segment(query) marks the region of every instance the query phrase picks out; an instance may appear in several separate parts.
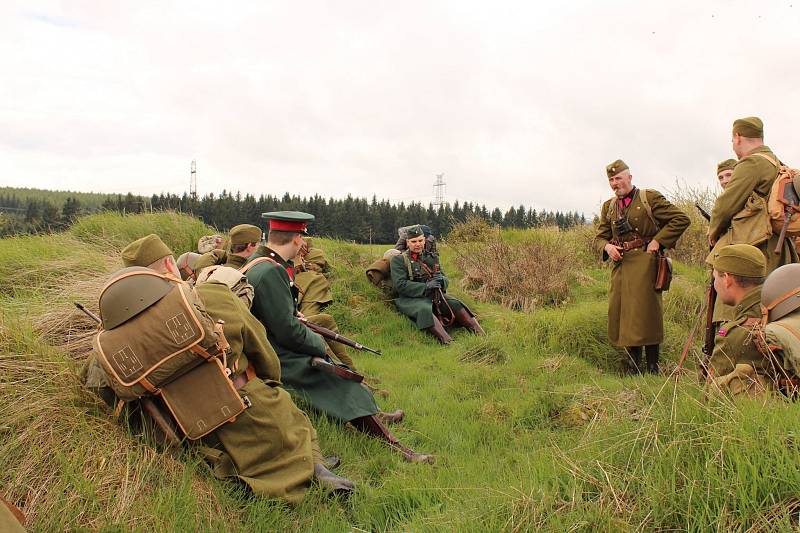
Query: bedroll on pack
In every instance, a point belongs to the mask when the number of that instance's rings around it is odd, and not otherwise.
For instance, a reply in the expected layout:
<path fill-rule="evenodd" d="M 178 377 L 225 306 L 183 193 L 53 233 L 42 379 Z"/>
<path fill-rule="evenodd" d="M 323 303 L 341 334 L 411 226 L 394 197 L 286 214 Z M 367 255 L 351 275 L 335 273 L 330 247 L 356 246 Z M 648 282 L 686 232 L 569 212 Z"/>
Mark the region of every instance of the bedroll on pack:
<path fill-rule="evenodd" d="M 367 268 L 365 273 L 370 283 L 382 290 L 386 295 L 391 297 L 396 295 L 394 289 L 391 278 L 391 273 L 390 260 L 384 257 L 374 262 Z"/>
<path fill-rule="evenodd" d="M 254 298 L 254 289 L 252 285 L 248 283 L 245 275 L 237 269 L 231 267 L 220 265 L 214 265 L 203 269 L 197 279 L 197 285 L 207 282 L 214 281 L 222 283 L 228 286 L 233 293 L 250 309 Z"/>
<path fill-rule="evenodd" d="M 188 284 L 145 268 L 130 267 L 115 273 L 100 293 L 100 304 L 102 326 L 92 341 L 98 360 L 108 376 L 110 385 L 120 399 L 130 401 L 149 395 L 161 395 L 177 422 L 188 438 L 197 439 L 236 417 L 246 407 L 226 373 L 223 362 L 229 348 L 222 332 L 222 324 L 215 324 L 207 313 L 201 300 Z"/>

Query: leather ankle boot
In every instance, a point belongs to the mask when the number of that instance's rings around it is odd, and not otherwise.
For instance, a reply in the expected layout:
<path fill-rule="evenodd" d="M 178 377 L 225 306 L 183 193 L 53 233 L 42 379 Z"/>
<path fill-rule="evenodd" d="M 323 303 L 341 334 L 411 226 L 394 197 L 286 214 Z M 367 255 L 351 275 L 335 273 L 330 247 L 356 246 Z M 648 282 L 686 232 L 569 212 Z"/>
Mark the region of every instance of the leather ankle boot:
<path fill-rule="evenodd" d="M 395 424 L 401 422 L 404 418 L 404 411 L 400 410 L 396 410 L 396 411 L 388 413 L 382 411 L 378 412 L 376 416 L 385 424 Z"/>
<path fill-rule="evenodd" d="M 373 415 L 356 418 L 349 422 L 358 430 L 373 436 L 388 443 L 390 447 L 400 452 L 404 459 L 409 462 L 420 463 L 433 463 L 434 459 L 433 455 L 418 453 L 400 443 L 398 439 L 383 425 L 377 416 Z"/>
<path fill-rule="evenodd" d="M 453 339 L 446 331 L 441 323 L 436 316 L 433 317 L 434 325 L 426 329 L 429 333 L 439 340 L 440 343 L 445 345 L 449 344 L 453 342 Z"/>
<path fill-rule="evenodd" d="M 659 352 L 660 346 L 657 344 L 645 346 L 645 350 L 647 366 L 647 371 L 652 374 L 659 374 Z"/>
<path fill-rule="evenodd" d="M 459 325 L 468 329 L 477 335 L 485 335 L 485 332 L 475 318 L 464 308 L 461 308 L 454 312 L 456 320 Z"/>

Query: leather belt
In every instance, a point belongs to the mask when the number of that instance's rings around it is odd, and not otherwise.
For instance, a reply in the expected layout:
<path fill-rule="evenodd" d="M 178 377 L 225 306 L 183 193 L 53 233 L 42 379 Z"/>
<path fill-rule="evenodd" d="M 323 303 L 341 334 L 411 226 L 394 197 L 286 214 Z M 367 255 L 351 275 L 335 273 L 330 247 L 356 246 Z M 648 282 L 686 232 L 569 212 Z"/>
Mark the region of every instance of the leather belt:
<path fill-rule="evenodd" d="M 231 380 L 234 387 L 238 390 L 242 388 L 250 381 L 256 377 L 255 370 L 252 364 L 253 363 L 249 363 L 245 371 L 232 377 Z"/>
<path fill-rule="evenodd" d="M 626 241 L 619 244 L 623 249 L 625 251 L 629 251 L 631 250 L 643 248 L 649 244 L 650 240 L 647 240 L 640 238 L 629 241 Z"/>

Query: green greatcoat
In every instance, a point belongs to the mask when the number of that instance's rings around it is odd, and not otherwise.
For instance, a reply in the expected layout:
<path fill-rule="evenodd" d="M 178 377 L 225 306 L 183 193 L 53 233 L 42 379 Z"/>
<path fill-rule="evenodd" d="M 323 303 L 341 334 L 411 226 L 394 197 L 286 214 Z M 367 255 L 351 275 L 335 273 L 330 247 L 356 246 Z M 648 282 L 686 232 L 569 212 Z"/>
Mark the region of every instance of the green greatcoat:
<path fill-rule="evenodd" d="M 641 248 L 624 252 L 622 261 L 613 263 L 609 293 L 608 322 L 608 337 L 615 346 L 630 347 L 660 344 L 664 338 L 662 295 L 653 288 L 657 272 L 657 256 L 646 252 Z M 643 190 L 637 189 L 631 202 L 623 212 L 637 234 L 646 240 L 656 239 L 663 249 L 673 247 L 690 223 L 690 219 L 680 210 L 663 197 L 657 190 L 647 190 L 647 199 L 657 226 L 648 214 L 640 196 Z M 595 239 L 596 250 L 607 260 L 607 255 L 603 248 L 611 241 L 632 240 L 637 236 L 631 234 L 623 238 L 617 234 L 612 222 L 617 216 L 618 205 L 615 197 L 603 203 L 600 215 L 600 222 Z"/>
<path fill-rule="evenodd" d="M 287 262 L 278 254 L 262 245 L 248 261 L 261 257 L 269 257 L 279 263 L 261 262 L 245 272 L 249 282 L 254 288 L 255 293 L 251 312 L 266 326 L 268 339 L 280 359 L 282 381 L 290 392 L 306 401 L 310 406 L 334 419 L 346 422 L 360 417 L 375 415 L 379 410 L 371 393 L 360 384 L 317 370 L 310 365 L 312 356 L 326 357 L 327 346 L 323 338 L 306 327 L 296 318 L 296 302 L 293 292 L 294 285 L 286 269 L 293 267 L 291 261 Z"/>
<path fill-rule="evenodd" d="M 433 303 L 431 295 L 426 291 L 426 282 L 429 277 L 422 265 L 426 265 L 431 271 L 435 271 L 436 257 L 426 252 L 418 255 L 406 250 L 403 254 L 395 256 L 391 259 L 391 277 L 394 288 L 398 296 L 394 300 L 397 310 L 411 319 L 419 330 L 430 328 L 434 325 Z M 472 314 L 464 304 L 455 298 L 445 294 L 446 303 L 455 311 L 462 307 Z M 449 318 L 449 312 L 443 302 L 441 306 L 442 317 Z M 443 276 L 443 290 L 446 291 L 448 284 L 448 278 L 441 272 Z"/>
<path fill-rule="evenodd" d="M 765 199 L 768 198 L 772 185 L 778 174 L 778 168 L 764 157 L 751 155 L 757 153 L 763 153 L 778 162 L 777 156 L 766 146 L 761 146 L 753 150 L 739 161 L 735 167 L 730 182 L 723 192 L 717 198 L 711 213 L 711 219 L 709 227 L 709 236 L 715 241 L 719 240 L 731 229 L 731 222 L 737 214 L 741 212 L 753 192 Z M 767 275 L 781 265 L 798 262 L 798 256 L 791 238 L 786 238 L 781 253 L 776 255 L 774 251 L 778 241 L 778 235 L 772 234 L 767 241 L 756 245 L 765 255 L 767 262 Z"/>
<path fill-rule="evenodd" d="M 739 304 L 734 307 L 735 313 L 734 319 L 723 324 L 716 333 L 714 348 L 708 363 L 711 376 L 720 377 L 733 371 L 737 364 L 750 364 L 759 375 L 765 376 L 770 374 L 771 366 L 769 362 L 759 351 L 753 340 L 753 325 L 747 324 L 748 319 L 761 319 L 760 303 L 762 286 L 760 285 L 749 290 Z"/>

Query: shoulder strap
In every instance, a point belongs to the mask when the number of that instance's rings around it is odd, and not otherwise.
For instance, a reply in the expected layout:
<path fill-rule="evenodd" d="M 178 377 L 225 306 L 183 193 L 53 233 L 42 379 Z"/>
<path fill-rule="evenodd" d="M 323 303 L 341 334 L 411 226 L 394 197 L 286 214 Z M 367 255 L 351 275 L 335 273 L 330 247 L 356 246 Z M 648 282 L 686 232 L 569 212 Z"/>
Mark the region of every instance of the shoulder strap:
<path fill-rule="evenodd" d="M 407 269 L 408 275 L 410 280 L 413 280 L 413 272 L 408 250 L 407 250 L 403 253 L 403 257 L 404 263 Z"/>
<path fill-rule="evenodd" d="M 770 162 L 773 166 L 778 167 L 780 167 L 780 164 L 774 159 L 768 155 L 764 153 L 757 152 L 757 153 L 750 154 L 750 155 L 746 157 L 758 156 L 763 158 Z"/>
<path fill-rule="evenodd" d="M 267 257 L 258 257 L 245 265 L 239 269 L 241 273 L 246 273 L 249 269 L 258 264 L 261 264 L 265 262 L 269 262 L 273 264 L 278 265 L 277 261 L 271 258 Z"/>
<path fill-rule="evenodd" d="M 648 189 L 639 189 L 639 195 L 640 199 L 645 208 L 646 213 L 655 226 L 657 231 L 660 231 L 660 226 L 654 217 L 651 207 L 647 198 Z"/>

